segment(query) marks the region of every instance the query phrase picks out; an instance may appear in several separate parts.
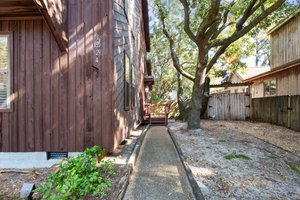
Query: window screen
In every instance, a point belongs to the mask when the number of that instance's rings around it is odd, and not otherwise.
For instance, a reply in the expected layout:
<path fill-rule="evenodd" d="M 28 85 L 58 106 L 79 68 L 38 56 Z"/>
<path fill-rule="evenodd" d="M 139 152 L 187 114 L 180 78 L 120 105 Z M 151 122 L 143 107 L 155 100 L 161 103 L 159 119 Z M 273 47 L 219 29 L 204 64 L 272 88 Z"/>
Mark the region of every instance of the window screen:
<path fill-rule="evenodd" d="M 131 77 L 132 81 L 131 86 L 132 84 L 131 91 L 132 95 L 131 93 L 132 98 L 131 103 L 132 103 L 132 107 L 133 109 L 136 105 L 136 85 L 135 70 L 135 66 L 133 65 L 131 65 L 132 69 L 132 75 Z"/>
<path fill-rule="evenodd" d="M 7 33 L 7 35 L 3 34 L 0 34 L 0 109 L 10 109 L 10 103 L 9 99 L 10 95 L 10 54 L 9 56 L 10 48 L 10 37 Z"/>
<path fill-rule="evenodd" d="M 275 79 L 271 80 L 268 80 L 264 82 L 264 96 L 272 96 L 276 95 L 277 91 L 277 84 Z"/>
<path fill-rule="evenodd" d="M 125 104 L 124 108 L 125 110 L 129 110 L 130 108 L 130 101 L 131 95 L 130 97 L 131 82 L 130 78 L 131 74 L 130 60 L 125 51 L 124 53 L 124 68 L 125 72 L 124 89 L 124 104 Z"/>

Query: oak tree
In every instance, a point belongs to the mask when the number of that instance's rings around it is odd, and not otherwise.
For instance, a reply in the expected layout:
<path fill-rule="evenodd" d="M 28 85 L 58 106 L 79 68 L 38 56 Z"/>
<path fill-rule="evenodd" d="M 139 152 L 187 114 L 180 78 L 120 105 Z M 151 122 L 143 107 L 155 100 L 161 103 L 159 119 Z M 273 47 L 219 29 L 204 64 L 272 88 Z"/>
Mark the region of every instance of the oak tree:
<path fill-rule="evenodd" d="M 197 58 L 194 64 L 196 70 L 191 74 L 184 70 L 178 61 L 178 57 L 176 53 L 175 46 L 176 42 L 172 36 L 167 25 L 168 15 L 168 11 L 165 7 L 165 1 L 159 0 L 155 0 L 158 12 L 158 16 L 162 24 L 162 28 L 165 35 L 168 40 L 174 66 L 179 73 L 184 77 L 192 81 L 193 85 L 191 100 L 191 108 L 188 119 L 188 129 L 196 129 L 200 128 L 200 115 L 203 98 L 205 81 L 208 74 L 218 60 L 224 53 L 229 46 L 247 34 L 262 23 L 269 23 L 273 22 L 268 17 L 272 16 L 274 12 L 282 7 L 285 2 L 285 0 L 225 0 L 224 1 L 218 0 L 179 0 L 181 5 L 183 14 L 182 21 L 183 30 L 189 39 L 191 43 L 195 45 L 197 50 Z M 180 15 L 176 18 L 180 19 Z"/>

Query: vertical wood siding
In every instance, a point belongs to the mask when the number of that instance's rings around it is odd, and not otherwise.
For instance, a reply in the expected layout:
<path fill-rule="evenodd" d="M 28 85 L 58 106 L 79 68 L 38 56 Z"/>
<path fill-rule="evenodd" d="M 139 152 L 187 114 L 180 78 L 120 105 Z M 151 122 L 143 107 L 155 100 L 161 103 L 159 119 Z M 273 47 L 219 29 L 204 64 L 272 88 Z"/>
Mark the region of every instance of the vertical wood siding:
<path fill-rule="evenodd" d="M 297 95 L 293 96 L 280 96 L 272 97 L 258 98 L 252 99 L 252 118 L 254 121 L 265 122 L 287 127 L 297 131 L 300 131 L 300 95 Z M 289 106 L 288 102 L 289 97 L 291 102 L 290 107 L 290 115 L 289 112 Z M 288 121 L 289 115 L 291 120 L 289 125 Z"/>
<path fill-rule="evenodd" d="M 290 21 L 278 29 L 271 33 L 271 68 L 274 68 L 293 61 L 300 58 L 300 15 L 298 14 Z"/>
<path fill-rule="evenodd" d="M 115 126 L 115 140 L 119 143 L 125 139 L 131 129 L 133 129 L 141 120 L 141 108 L 143 105 L 143 101 L 138 101 L 143 98 L 144 85 L 143 84 L 142 78 L 144 70 L 146 49 L 143 23 L 142 12 L 142 0 L 114 0 L 114 20 L 113 24 L 114 36 L 114 62 L 115 78 L 114 76 L 115 92 L 114 98 L 115 104 L 115 108 L 114 113 L 116 117 Z M 136 79 L 136 88 L 135 98 L 136 106 L 128 111 L 124 111 L 124 49 L 129 56 L 134 68 L 134 72 Z"/>
<path fill-rule="evenodd" d="M 252 98 L 257 98 L 264 97 L 264 82 L 265 80 L 276 79 L 277 81 L 277 96 L 292 95 L 300 95 L 300 65 L 295 67 L 294 67 L 263 78 L 255 80 L 253 85 L 251 86 L 251 90 Z"/>
<path fill-rule="evenodd" d="M 112 98 L 113 86 L 112 33 L 111 19 L 112 5 L 111 1 L 87 0 L 68 0 L 68 53 L 61 53 L 53 36 L 44 22 L 40 20 L 14 21 L 0 21 L 0 31 L 13 31 L 13 112 L 0 112 L 0 151 L 5 152 L 30 151 L 81 151 L 85 148 L 94 145 L 100 145 L 109 150 L 113 149 L 112 111 L 113 107 Z M 96 64 L 95 40 L 97 33 L 100 37 L 101 49 L 100 62 Z M 98 80 L 93 70 L 92 64 L 100 69 L 100 76 Z"/>

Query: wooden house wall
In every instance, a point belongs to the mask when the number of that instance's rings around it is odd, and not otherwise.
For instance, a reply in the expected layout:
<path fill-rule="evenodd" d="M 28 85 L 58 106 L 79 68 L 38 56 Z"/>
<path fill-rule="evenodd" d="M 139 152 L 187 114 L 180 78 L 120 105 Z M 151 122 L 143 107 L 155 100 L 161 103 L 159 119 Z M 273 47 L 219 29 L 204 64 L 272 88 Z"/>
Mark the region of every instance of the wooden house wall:
<path fill-rule="evenodd" d="M 274 68 L 282 65 L 291 62 L 300 58 L 300 15 L 298 14 L 287 23 L 278 29 L 271 33 L 271 68 Z"/>
<path fill-rule="evenodd" d="M 65 47 L 67 47 L 68 37 L 68 23 L 67 19 L 68 19 L 67 13 L 68 5 L 68 0 L 44 0 L 42 1 L 45 6 L 46 12 L 47 10 L 47 15 L 44 17 L 49 16 L 54 26 L 53 28 L 56 29 L 52 32 L 57 35 L 56 39 L 57 38 L 61 38 L 60 39 L 62 43 Z"/>
<path fill-rule="evenodd" d="M 114 95 L 115 108 L 114 113 L 116 117 L 115 126 L 116 135 L 115 136 L 115 140 L 119 142 L 123 141 L 131 129 L 132 129 L 142 120 L 141 113 L 144 100 L 144 93 L 143 76 L 145 64 L 145 57 L 146 51 L 144 30 L 142 12 L 142 0 L 114 0 L 114 24 L 113 22 L 114 30 L 114 65 L 115 75 L 114 79 L 115 89 L 115 97 Z M 135 96 L 136 100 L 136 106 L 127 111 L 124 110 L 124 49 L 129 56 L 134 68 L 133 68 L 136 79 L 137 89 Z"/>
<path fill-rule="evenodd" d="M 13 112 L 0 112 L 0 151 L 5 152 L 30 151 L 81 151 L 85 148 L 96 144 L 108 149 L 113 148 L 112 121 L 112 87 L 113 83 L 112 52 L 112 26 L 110 22 L 112 17 L 112 1 L 89 0 L 87 4 L 85 1 L 69 0 L 68 5 L 68 53 L 62 53 L 59 49 L 55 40 L 45 23 L 41 20 L 11 21 L 0 21 L 0 31 L 11 31 L 13 35 Z M 100 75 L 97 80 L 92 65 L 100 69 Z M 98 33 L 100 40 L 100 46 L 95 43 Z M 95 62 L 97 57 L 100 62 Z M 98 56 L 98 52 L 102 53 Z"/>
<path fill-rule="evenodd" d="M 271 79 L 276 79 L 277 81 L 277 96 L 292 95 L 300 95 L 300 65 L 277 73 L 260 79 L 256 79 L 252 85 L 251 86 L 251 90 L 252 98 L 257 98 L 264 97 L 264 81 Z"/>

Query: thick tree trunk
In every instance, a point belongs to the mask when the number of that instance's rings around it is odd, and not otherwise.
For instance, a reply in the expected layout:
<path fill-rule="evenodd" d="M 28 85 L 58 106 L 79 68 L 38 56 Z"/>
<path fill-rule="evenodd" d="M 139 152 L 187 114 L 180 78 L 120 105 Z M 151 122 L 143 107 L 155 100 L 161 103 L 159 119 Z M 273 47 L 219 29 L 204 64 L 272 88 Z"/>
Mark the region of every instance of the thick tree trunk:
<path fill-rule="evenodd" d="M 208 106 L 210 91 L 210 79 L 211 78 L 207 77 L 206 76 L 204 86 L 204 90 L 202 98 L 202 102 L 201 106 L 202 104 L 201 111 L 201 118 L 204 118 L 208 116 L 205 116 L 206 111 Z"/>
<path fill-rule="evenodd" d="M 186 105 L 183 99 L 183 84 L 182 75 L 179 73 L 177 73 L 177 81 L 178 85 L 177 96 L 177 102 L 179 110 L 179 116 L 177 118 L 181 120 L 186 120 L 187 116 L 186 111 Z"/>
<path fill-rule="evenodd" d="M 196 73 L 195 82 L 193 87 L 191 103 L 191 108 L 188 119 L 188 129 L 199 129 L 200 127 L 200 119 L 202 103 L 202 99 L 204 91 L 204 86 L 206 74 L 206 68 L 200 67 L 198 67 Z"/>

